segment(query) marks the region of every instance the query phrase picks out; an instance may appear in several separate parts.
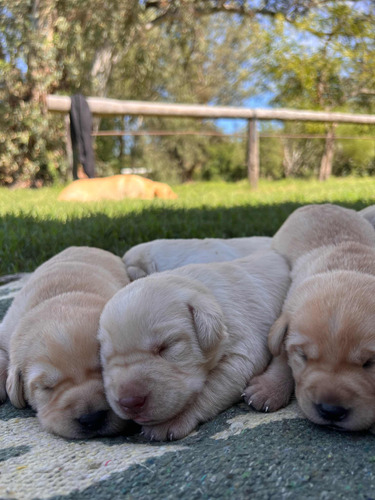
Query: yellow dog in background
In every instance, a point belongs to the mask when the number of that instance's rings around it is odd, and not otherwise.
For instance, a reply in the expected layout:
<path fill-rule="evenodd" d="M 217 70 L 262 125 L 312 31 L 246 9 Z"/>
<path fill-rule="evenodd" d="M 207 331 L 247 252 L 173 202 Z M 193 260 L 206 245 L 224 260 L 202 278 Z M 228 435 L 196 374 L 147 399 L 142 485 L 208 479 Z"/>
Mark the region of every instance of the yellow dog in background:
<path fill-rule="evenodd" d="M 148 179 L 141 176 L 129 174 L 130 175 L 117 175 L 100 178 L 86 179 L 81 179 L 74 181 L 61 192 L 58 199 L 64 201 L 88 201 L 111 200 L 121 200 L 127 198 L 152 199 L 155 198 L 172 199 L 176 199 L 177 195 L 173 192 L 169 185 Z"/>

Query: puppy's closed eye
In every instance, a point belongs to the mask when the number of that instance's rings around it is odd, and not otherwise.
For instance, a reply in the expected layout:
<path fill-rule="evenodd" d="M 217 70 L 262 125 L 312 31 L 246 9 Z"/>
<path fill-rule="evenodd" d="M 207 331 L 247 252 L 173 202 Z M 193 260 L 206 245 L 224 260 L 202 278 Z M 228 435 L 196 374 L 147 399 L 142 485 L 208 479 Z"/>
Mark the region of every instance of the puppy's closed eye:
<path fill-rule="evenodd" d="M 177 340 L 173 340 L 159 344 L 153 348 L 153 353 L 169 361 L 177 361 L 182 358 L 188 354 L 187 352 L 188 348 L 187 343 L 182 340 L 175 339 Z"/>
<path fill-rule="evenodd" d="M 42 382 L 39 382 L 35 383 L 35 388 L 46 392 L 50 392 L 54 389 L 55 385 L 46 385 L 46 384 Z"/>
<path fill-rule="evenodd" d="M 304 362 L 306 362 L 308 360 L 308 356 L 307 355 L 302 348 L 298 347 L 299 348 L 296 348 L 295 352 L 300 359 L 301 360 Z"/>
<path fill-rule="evenodd" d="M 46 393 L 51 392 L 55 387 L 62 379 L 62 375 L 59 370 L 52 366 L 46 363 L 38 363 L 33 366 L 28 374 L 28 379 L 31 386 L 38 390 L 42 391 Z"/>
<path fill-rule="evenodd" d="M 162 356 L 164 352 L 168 349 L 168 345 L 163 343 L 164 344 L 159 344 L 155 346 L 152 348 L 152 352 L 156 355 L 158 355 Z"/>
<path fill-rule="evenodd" d="M 375 357 L 370 357 L 372 358 L 367 359 L 362 365 L 363 368 L 367 370 L 368 370 L 375 367 Z"/>

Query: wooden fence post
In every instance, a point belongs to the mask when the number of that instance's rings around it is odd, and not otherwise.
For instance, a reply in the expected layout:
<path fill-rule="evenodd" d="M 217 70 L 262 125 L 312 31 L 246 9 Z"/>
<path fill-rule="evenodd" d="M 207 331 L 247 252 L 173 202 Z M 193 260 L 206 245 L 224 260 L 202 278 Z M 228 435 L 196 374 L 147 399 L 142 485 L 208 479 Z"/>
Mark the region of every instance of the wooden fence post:
<path fill-rule="evenodd" d="M 250 184 L 252 188 L 256 189 L 258 185 L 259 175 L 259 138 L 257 128 L 257 120 L 253 118 L 248 120 L 248 133 L 247 156 L 248 176 Z"/>

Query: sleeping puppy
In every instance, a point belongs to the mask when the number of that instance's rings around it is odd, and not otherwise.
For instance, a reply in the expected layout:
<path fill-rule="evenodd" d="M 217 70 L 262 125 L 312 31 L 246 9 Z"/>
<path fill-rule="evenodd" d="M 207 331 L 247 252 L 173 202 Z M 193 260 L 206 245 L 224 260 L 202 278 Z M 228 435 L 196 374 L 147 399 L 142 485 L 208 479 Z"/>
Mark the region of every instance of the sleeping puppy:
<path fill-rule="evenodd" d="M 129 277 L 132 281 L 156 272 L 170 270 L 194 263 L 204 263 L 230 261 L 236 259 L 247 256 L 256 251 L 270 249 L 272 238 L 268 237 L 255 237 L 249 237 L 226 239 L 207 238 L 205 239 L 160 239 L 137 245 L 126 252 L 123 258 Z"/>
<path fill-rule="evenodd" d="M 359 214 L 369 221 L 374 228 L 375 228 L 375 205 L 371 205 L 367 207 L 358 212 Z"/>
<path fill-rule="evenodd" d="M 276 410 L 288 402 L 295 383 L 297 400 L 305 415 L 314 422 L 347 430 L 366 429 L 375 423 L 375 364 L 373 360 L 375 352 L 375 337 L 371 326 L 375 312 L 373 291 L 375 291 L 375 234 L 371 225 L 364 219 L 353 211 L 329 205 L 306 206 L 294 212 L 276 234 L 273 246 L 278 246 L 286 254 L 288 248 L 292 265 L 292 283 L 280 317 L 270 329 L 269 346 L 274 358 L 264 374 L 252 380 L 246 394 L 246 400 L 258 409 Z M 357 241 L 349 241 L 352 233 Z M 304 254 L 309 247 L 314 249 Z M 341 228 L 341 241 L 338 229 Z M 324 246 L 319 247 L 319 240 Z"/>
<path fill-rule="evenodd" d="M 370 223 L 363 217 L 353 210 L 338 206 L 339 205 L 323 204 L 321 205 L 307 205 L 296 210 L 290 215 L 274 236 L 272 242 L 272 248 L 287 258 L 293 266 L 298 258 L 315 248 L 319 248 L 327 245 L 340 244 L 346 241 L 356 241 L 371 246 L 375 244 L 375 236 L 374 231 Z"/>
<path fill-rule="evenodd" d="M 206 421 L 239 400 L 244 389 L 253 375 L 263 371 L 269 361 L 267 335 L 270 327 L 279 314 L 289 283 L 289 269 L 285 259 L 269 249 L 232 262 L 205 264 L 195 264 L 156 274 L 135 281 L 119 292 L 107 303 L 101 316 L 99 334 L 104 381 L 107 398 L 112 408 L 121 418 L 134 420 L 141 425 L 146 436 L 154 440 L 180 439 L 192 431 L 198 423 Z"/>
<path fill-rule="evenodd" d="M 103 250 L 86 247 L 69 247 L 36 269 L 14 300 L 0 326 L 0 397 L 3 402 L 7 393 L 13 405 L 22 409 L 28 402 L 36 412 L 42 427 L 48 431 L 69 438 L 88 438 L 93 436 L 113 434 L 125 428 L 125 422 L 119 419 L 110 408 L 105 397 L 99 357 L 99 346 L 96 338 L 100 315 L 107 301 L 129 281 L 121 259 Z"/>
<path fill-rule="evenodd" d="M 129 277 L 132 281 L 156 272 L 169 270 L 193 263 L 204 263 L 228 261 L 244 257 L 258 250 L 265 250 L 271 247 L 272 238 L 255 236 L 227 239 L 206 238 L 202 239 L 161 239 L 139 244 L 131 248 L 124 254 L 123 258 Z M 375 204 L 357 212 L 364 217 L 375 227 Z M 339 237 L 342 238 L 342 230 L 338 228 Z M 319 228 L 316 236 L 320 237 Z M 290 256 L 290 251 L 286 252 Z"/>

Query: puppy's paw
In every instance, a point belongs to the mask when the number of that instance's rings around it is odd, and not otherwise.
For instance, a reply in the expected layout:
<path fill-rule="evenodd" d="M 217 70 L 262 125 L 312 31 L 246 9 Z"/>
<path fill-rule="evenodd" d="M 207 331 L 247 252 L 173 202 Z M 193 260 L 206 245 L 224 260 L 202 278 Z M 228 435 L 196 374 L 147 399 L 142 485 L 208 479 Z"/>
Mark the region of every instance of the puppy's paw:
<path fill-rule="evenodd" d="M 138 244 L 129 250 L 124 254 L 122 259 L 125 265 L 126 270 L 131 281 L 134 281 L 138 279 L 149 275 L 157 271 L 156 261 L 151 257 L 150 253 L 154 245 L 155 244 L 152 242 Z"/>
<path fill-rule="evenodd" d="M 133 265 L 127 267 L 126 270 L 130 280 L 133 281 L 134 281 L 140 278 L 144 277 L 148 275 L 148 273 L 140 267 Z"/>
<path fill-rule="evenodd" d="M 250 382 L 249 386 L 245 389 L 243 396 L 246 403 L 257 411 L 272 412 L 276 411 L 286 406 L 289 402 L 293 389 L 293 385 L 286 383 L 280 383 L 266 372 L 253 378 Z"/>
<path fill-rule="evenodd" d="M 8 367 L 8 358 L 4 351 L 0 349 L 0 404 L 4 403 L 7 398 L 6 388 L 6 384 Z"/>
<path fill-rule="evenodd" d="M 195 419 L 187 418 L 181 415 L 164 423 L 152 426 L 142 426 L 142 433 L 144 436 L 152 441 L 169 441 L 182 439 L 192 432 L 198 423 Z"/>

